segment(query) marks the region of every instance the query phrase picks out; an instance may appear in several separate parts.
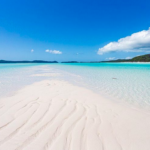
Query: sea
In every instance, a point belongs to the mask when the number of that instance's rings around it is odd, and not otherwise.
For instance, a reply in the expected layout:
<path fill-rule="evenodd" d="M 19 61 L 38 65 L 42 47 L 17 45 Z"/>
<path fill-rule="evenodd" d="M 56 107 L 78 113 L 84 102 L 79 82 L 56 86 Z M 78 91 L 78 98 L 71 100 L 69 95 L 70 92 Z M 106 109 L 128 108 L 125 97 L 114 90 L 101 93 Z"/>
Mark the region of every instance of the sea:
<path fill-rule="evenodd" d="M 150 108 L 150 63 L 67 63 L 45 64 L 11 64 L 0 64 L 0 98 L 8 96 L 12 96 L 16 91 L 26 86 L 38 81 L 47 80 L 64 80 L 78 86 L 84 87 L 89 89 L 112 101 L 123 102 L 140 107 L 145 108 Z"/>

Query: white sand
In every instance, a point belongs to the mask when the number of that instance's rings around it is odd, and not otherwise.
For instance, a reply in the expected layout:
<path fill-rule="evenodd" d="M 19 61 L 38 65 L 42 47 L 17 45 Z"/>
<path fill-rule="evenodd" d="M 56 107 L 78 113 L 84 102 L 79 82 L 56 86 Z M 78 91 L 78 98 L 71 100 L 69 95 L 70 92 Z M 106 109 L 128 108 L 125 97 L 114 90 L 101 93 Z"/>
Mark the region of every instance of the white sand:
<path fill-rule="evenodd" d="M 74 86 L 64 81 L 43 81 L 29 86 L 21 90 L 13 96 L 11 97 L 0 100 L 0 150 L 150 150 L 150 113 L 146 112 L 143 110 L 135 109 L 106 100 L 98 95 L 86 89 Z"/>

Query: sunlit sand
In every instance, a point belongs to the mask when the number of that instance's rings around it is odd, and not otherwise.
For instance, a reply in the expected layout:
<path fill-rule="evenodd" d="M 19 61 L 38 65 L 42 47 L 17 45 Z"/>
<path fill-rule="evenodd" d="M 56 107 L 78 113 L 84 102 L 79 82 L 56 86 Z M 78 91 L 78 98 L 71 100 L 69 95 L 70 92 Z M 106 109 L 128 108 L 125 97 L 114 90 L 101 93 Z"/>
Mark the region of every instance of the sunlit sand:
<path fill-rule="evenodd" d="M 26 87 L 19 91 L 13 96 L 6 98 L 0 100 L 0 150 L 149 150 L 150 146 L 150 114 L 146 111 L 137 109 L 124 105 L 109 101 L 96 94 L 89 90 L 72 85 L 64 81 L 54 80 L 50 81 L 45 79 L 45 81 L 39 82 Z"/>

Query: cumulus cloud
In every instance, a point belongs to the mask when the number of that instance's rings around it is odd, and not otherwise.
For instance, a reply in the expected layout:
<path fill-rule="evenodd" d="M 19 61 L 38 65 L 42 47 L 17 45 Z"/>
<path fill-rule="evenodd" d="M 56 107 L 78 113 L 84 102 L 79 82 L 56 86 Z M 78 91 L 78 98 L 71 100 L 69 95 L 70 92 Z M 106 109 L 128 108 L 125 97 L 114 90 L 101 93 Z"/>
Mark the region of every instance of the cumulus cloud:
<path fill-rule="evenodd" d="M 116 42 L 111 42 L 98 50 L 98 54 L 101 55 L 104 53 L 108 52 L 117 51 L 135 52 L 150 52 L 150 27 L 148 30 L 144 30 L 136 33 L 134 33 L 130 36 L 125 37 L 120 39 Z"/>
<path fill-rule="evenodd" d="M 32 52 L 34 52 L 33 48 L 31 51 Z"/>
<path fill-rule="evenodd" d="M 62 54 L 62 52 L 58 50 L 51 50 L 48 49 L 44 51 L 52 54 Z"/>

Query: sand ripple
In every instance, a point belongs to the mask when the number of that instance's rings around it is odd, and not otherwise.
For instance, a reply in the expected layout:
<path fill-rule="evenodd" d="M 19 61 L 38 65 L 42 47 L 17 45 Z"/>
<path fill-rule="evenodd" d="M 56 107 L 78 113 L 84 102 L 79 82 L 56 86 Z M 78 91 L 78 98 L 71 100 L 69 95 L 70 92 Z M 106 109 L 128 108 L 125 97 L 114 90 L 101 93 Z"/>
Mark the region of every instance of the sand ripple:
<path fill-rule="evenodd" d="M 149 142 L 150 140 L 150 131 L 149 127 L 150 123 L 150 117 L 149 113 L 142 112 L 138 110 L 134 110 L 119 106 L 103 100 L 97 95 L 88 90 L 73 86 L 63 81 L 41 81 L 43 82 L 36 83 L 21 90 L 16 95 L 1 100 L 0 107 L 0 150 L 149 150 L 150 146 Z M 143 131 L 139 131 L 142 127 Z"/>

